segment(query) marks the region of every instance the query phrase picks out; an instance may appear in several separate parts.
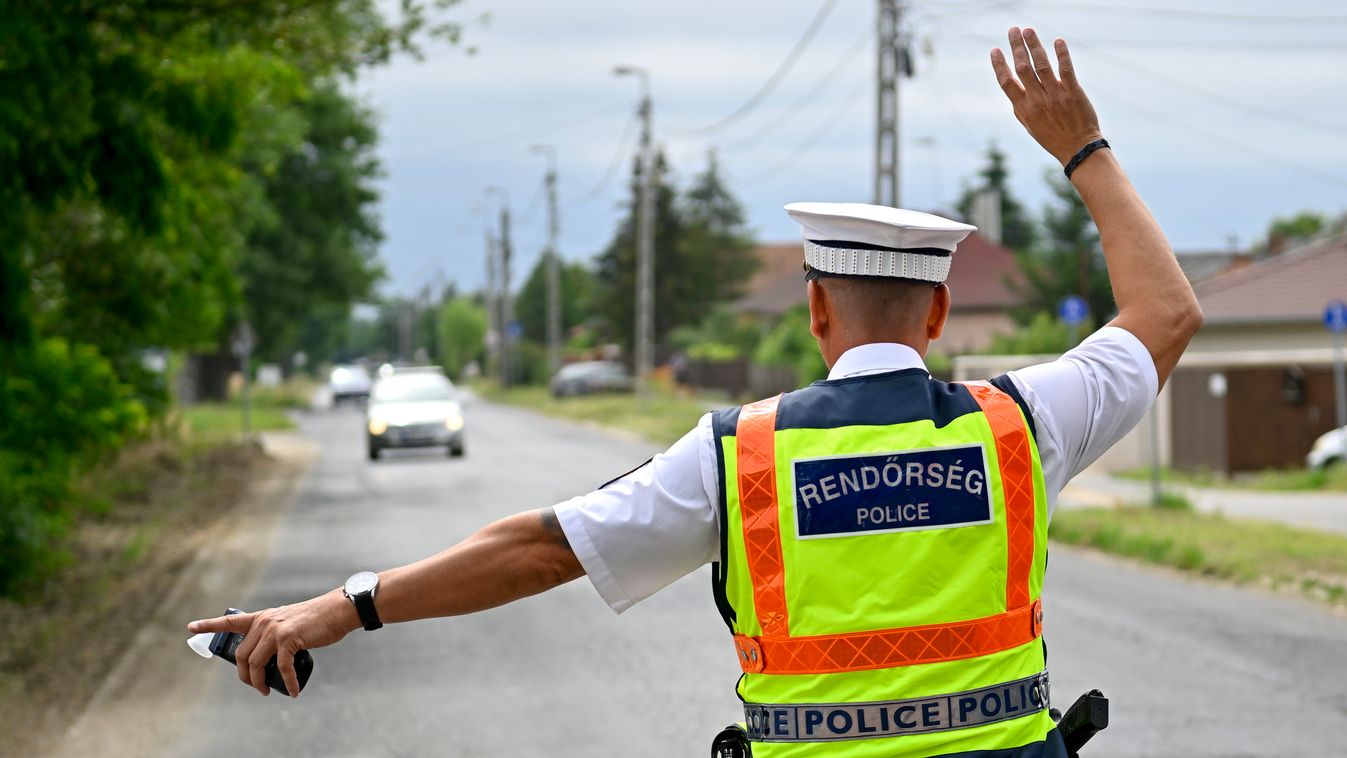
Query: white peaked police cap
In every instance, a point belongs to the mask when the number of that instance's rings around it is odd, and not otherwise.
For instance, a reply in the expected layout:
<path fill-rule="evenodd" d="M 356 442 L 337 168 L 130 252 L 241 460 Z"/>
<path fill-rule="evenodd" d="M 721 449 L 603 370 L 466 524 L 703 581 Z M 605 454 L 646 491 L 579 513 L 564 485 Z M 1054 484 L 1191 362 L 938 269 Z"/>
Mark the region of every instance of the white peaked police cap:
<path fill-rule="evenodd" d="M 805 264 L 823 274 L 901 278 L 936 283 L 943 282 L 948 277 L 954 248 L 977 227 L 921 212 L 876 205 L 853 203 L 796 202 L 785 206 L 786 212 L 801 225 Z"/>

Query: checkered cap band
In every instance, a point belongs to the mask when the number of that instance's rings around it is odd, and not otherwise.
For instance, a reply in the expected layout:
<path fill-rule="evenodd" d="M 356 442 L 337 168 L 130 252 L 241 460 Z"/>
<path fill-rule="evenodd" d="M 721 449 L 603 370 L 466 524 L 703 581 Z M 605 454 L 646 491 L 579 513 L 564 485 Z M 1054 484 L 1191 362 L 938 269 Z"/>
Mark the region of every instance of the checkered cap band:
<path fill-rule="evenodd" d="M 829 247 L 804 239 L 804 261 L 811 267 L 827 273 L 862 276 L 891 277 L 939 283 L 946 281 L 953 257 L 892 250 L 873 250 Z"/>

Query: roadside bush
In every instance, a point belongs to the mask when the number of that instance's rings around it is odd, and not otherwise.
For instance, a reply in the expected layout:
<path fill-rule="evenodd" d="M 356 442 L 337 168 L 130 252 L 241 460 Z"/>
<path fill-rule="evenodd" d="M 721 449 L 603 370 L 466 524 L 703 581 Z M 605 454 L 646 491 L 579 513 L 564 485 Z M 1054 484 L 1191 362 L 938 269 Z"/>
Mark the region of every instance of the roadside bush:
<path fill-rule="evenodd" d="M 1064 353 L 1094 331 L 1093 321 L 1088 320 L 1078 325 L 1074 332 L 1071 326 L 1047 311 L 1036 313 L 1028 324 L 1007 335 L 994 335 L 991 344 L 984 353 L 998 355 L 1034 355 L 1039 354 L 1052 355 Z"/>
<path fill-rule="evenodd" d="M 816 342 L 809 331 L 809 314 L 806 306 L 798 306 L 786 312 L 774 328 L 765 336 L 753 354 L 754 363 L 766 366 L 789 366 L 795 370 L 798 386 L 827 377 L 827 369 Z"/>
<path fill-rule="evenodd" d="M 34 344 L 31 349 L 10 351 L 0 395 L 0 416 L 6 420 L 0 427 L 0 596 L 13 596 L 22 585 L 57 566 L 61 557 L 57 542 L 79 508 L 70 498 L 70 484 L 75 474 L 119 446 L 146 423 L 146 410 L 130 388 L 120 382 L 111 364 L 89 345 L 70 345 L 61 339 L 48 339 Z"/>

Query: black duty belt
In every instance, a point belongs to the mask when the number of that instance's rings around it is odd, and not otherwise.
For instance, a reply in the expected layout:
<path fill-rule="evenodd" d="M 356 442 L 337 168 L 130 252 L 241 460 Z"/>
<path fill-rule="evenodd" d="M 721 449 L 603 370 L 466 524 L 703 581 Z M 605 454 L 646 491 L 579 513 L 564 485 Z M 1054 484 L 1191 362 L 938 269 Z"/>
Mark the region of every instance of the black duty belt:
<path fill-rule="evenodd" d="M 955 693 L 899 700 L 819 704 L 744 704 L 747 732 L 750 740 L 764 742 L 817 742 L 862 739 L 953 730 L 989 724 L 1030 715 L 1048 708 L 1048 672 L 1043 672 L 1010 682 Z"/>

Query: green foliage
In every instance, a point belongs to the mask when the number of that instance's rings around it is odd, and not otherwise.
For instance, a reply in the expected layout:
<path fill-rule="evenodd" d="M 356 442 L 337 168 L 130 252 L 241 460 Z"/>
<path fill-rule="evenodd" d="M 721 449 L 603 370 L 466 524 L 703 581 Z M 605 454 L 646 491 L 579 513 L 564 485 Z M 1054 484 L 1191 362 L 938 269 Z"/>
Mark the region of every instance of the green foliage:
<path fill-rule="evenodd" d="M 1154 507 L 1162 510 L 1179 511 L 1190 511 L 1194 508 L 1186 496 L 1178 492 L 1161 490 L 1158 502 L 1151 503 Z"/>
<path fill-rule="evenodd" d="M 1038 239 L 1034 223 L 1021 203 L 1011 193 L 1008 181 L 1009 173 L 1005 165 L 1006 155 L 993 142 L 987 149 L 987 165 L 977 173 L 982 181 L 977 187 L 966 187 L 955 207 L 963 219 L 970 219 L 976 197 L 981 190 L 994 189 L 998 191 L 1000 200 L 1002 244 L 1013 250 L 1020 251 L 1030 249 Z"/>
<path fill-rule="evenodd" d="M 930 349 L 924 358 L 924 362 L 928 371 L 935 377 L 947 380 L 951 379 L 953 375 L 953 365 L 952 360 L 949 355 L 942 351 L 934 349 Z"/>
<path fill-rule="evenodd" d="M 414 52 L 427 37 L 456 39 L 461 29 L 440 16 L 455 0 L 402 0 L 388 17 L 374 0 L 331 0 L 283 4 L 223 1 L 73 0 L 55 3 L 4 3 L 0 11 L 0 275 L 0 419 L 0 595 L 51 562 L 54 542 L 72 515 L 68 481 L 140 428 L 148 411 L 161 414 L 167 405 L 163 379 L 140 366 L 144 349 L 209 350 L 241 314 L 246 294 L 272 356 L 295 339 L 296 314 L 313 306 L 344 305 L 366 294 L 378 269 L 371 263 L 378 232 L 372 212 L 374 118 L 341 93 L 338 80 L 401 51 Z"/>
<path fill-rule="evenodd" d="M 50 547 L 77 514 L 77 507 L 69 498 L 72 475 L 118 447 L 147 421 L 143 407 L 117 378 L 112 366 L 92 348 L 50 337 L 6 363 L 0 386 L 0 452 L 0 589 L 0 595 L 11 595 L 29 580 L 38 577 L 58 564 L 61 554 Z"/>
<path fill-rule="evenodd" d="M 1094 223 L 1073 186 L 1057 171 L 1047 175 L 1056 204 L 1044 208 L 1043 225 L 1046 235 L 1033 247 L 1017 253 L 1017 261 L 1025 281 L 1011 284 L 1024 299 L 1024 306 L 1015 314 L 1020 324 L 1028 324 L 1040 312 L 1055 313 L 1061 299 L 1069 295 L 1079 295 L 1087 301 L 1090 318 L 1101 324 L 1111 317 L 1115 309 L 1111 287 Z"/>
<path fill-rule="evenodd" d="M 755 352 L 763 334 L 762 328 L 756 321 L 734 312 L 726 305 L 717 305 L 696 325 L 679 327 L 671 332 L 670 341 L 675 349 L 683 352 L 691 359 L 714 361 L 727 361 L 743 356 L 750 356 Z"/>
<path fill-rule="evenodd" d="M 583 262 L 559 261 L 560 317 L 563 336 L 586 321 L 590 316 L 594 307 L 594 292 L 596 286 L 593 273 Z M 544 345 L 547 341 L 547 312 L 548 306 L 547 283 L 547 256 L 540 256 L 514 299 L 514 316 L 522 324 L 524 338 Z"/>
<path fill-rule="evenodd" d="M 296 115 L 302 122 L 301 137 L 270 167 L 263 156 L 254 158 L 269 212 L 254 225 L 239 265 L 248 317 L 259 338 L 257 352 L 264 359 L 283 363 L 300 345 L 307 315 L 325 306 L 347 307 L 372 295 L 373 285 L 383 272 L 375 259 L 382 234 L 375 211 L 378 195 L 372 184 L 381 174 L 373 152 L 378 139 L 374 113 L 343 94 L 333 82 L 322 82 L 297 104 Z M 328 323 L 337 329 L 344 325 L 340 320 Z"/>
<path fill-rule="evenodd" d="M 985 353 L 997 355 L 1054 355 L 1064 353 L 1093 331 L 1092 323 L 1088 319 L 1073 329 L 1069 324 L 1054 317 L 1050 312 L 1040 311 L 1027 323 L 1008 335 L 995 334 Z"/>
<path fill-rule="evenodd" d="M 1277 238 L 1290 239 L 1302 239 L 1312 237 L 1326 228 L 1330 225 L 1330 219 L 1324 214 L 1312 211 L 1303 211 L 1293 216 L 1287 217 L 1277 217 L 1270 223 L 1267 234 L 1269 242 Z"/>
<path fill-rule="evenodd" d="M 682 199 L 668 179 L 668 166 L 662 154 L 657 158 L 655 232 L 655 342 L 664 344 L 674 328 L 698 323 L 711 306 L 736 299 L 756 263 L 749 253 L 752 243 L 744 225 L 743 210 L 725 186 L 713 153 L 704 172 L 696 176 Z M 597 309 L 614 339 L 629 349 L 633 344 L 636 280 L 636 212 L 641 171 L 638 165 L 633 172 L 629 208 L 607 248 L 598 256 L 595 274 L 598 286 Z"/>
<path fill-rule="evenodd" d="M 1063 509 L 1054 513 L 1049 533 L 1052 540 L 1091 547 L 1148 562 L 1242 583 L 1294 587 L 1319 600 L 1341 603 L 1347 592 L 1347 536 L 1256 520 L 1235 519 L 1188 509 L 1134 506 L 1102 509 Z"/>
<path fill-rule="evenodd" d="M 458 378 L 467 364 L 473 361 L 483 362 L 486 348 L 485 340 L 487 328 L 486 310 L 469 298 L 457 297 L 446 301 L 439 311 L 438 333 L 439 359 L 448 377 Z"/>
<path fill-rule="evenodd" d="M 795 370 L 797 381 L 800 385 L 826 378 L 827 369 L 809 327 L 810 321 L 807 306 L 800 305 L 786 312 L 781 319 L 761 341 L 753 356 L 753 362 L 767 366 L 789 366 Z"/>

